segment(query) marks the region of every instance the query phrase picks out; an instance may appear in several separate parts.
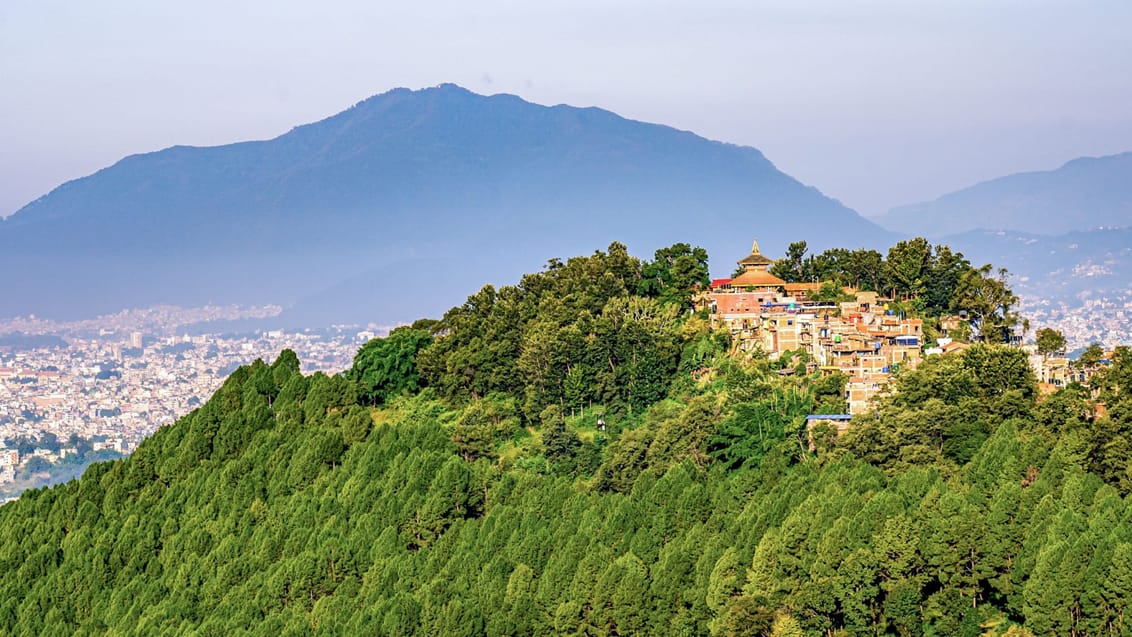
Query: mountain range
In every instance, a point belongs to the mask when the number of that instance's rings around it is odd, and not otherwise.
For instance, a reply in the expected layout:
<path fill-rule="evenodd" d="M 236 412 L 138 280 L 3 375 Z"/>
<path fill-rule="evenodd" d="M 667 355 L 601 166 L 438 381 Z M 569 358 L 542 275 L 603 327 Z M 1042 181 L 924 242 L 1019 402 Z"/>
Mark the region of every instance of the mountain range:
<path fill-rule="evenodd" d="M 886 215 L 873 219 L 894 232 L 924 236 L 959 249 L 973 262 L 1005 267 L 1011 274 L 1013 288 L 1027 297 L 1077 308 L 1090 298 L 1125 297 L 1132 285 L 1132 152 L 1102 157 L 1085 157 L 1072 160 L 1055 170 L 1013 174 L 984 182 L 940 197 L 934 201 L 895 208 Z"/>
<path fill-rule="evenodd" d="M 909 235 L 936 237 L 958 234 L 978 229 L 1011 231 L 1052 236 L 1091 229 L 1132 224 L 1132 151 L 1111 156 L 1078 158 L 1054 170 L 1013 174 L 981 183 L 940 197 L 934 201 L 898 207 L 873 220 L 892 230 Z"/>
<path fill-rule="evenodd" d="M 483 280 L 506 284 L 551 256 L 585 253 L 619 240 L 640 256 L 680 240 L 704 246 L 715 259 L 713 269 L 724 275 L 757 237 L 770 255 L 781 252 L 789 241 L 805 238 L 812 247 L 889 245 L 893 236 L 838 202 L 780 172 L 759 150 L 709 140 L 669 127 L 629 120 L 602 109 L 536 105 L 511 95 L 482 96 L 450 84 L 422 90 L 397 89 L 369 98 L 338 114 L 271 139 L 204 148 L 179 146 L 126 158 L 92 175 L 63 184 L 0 222 L 0 267 L 20 274 L 4 278 L 4 315 L 30 313 L 66 319 L 163 302 L 190 305 L 208 302 L 277 303 L 290 307 L 288 318 L 297 324 L 362 321 L 389 323 L 441 312 Z"/>

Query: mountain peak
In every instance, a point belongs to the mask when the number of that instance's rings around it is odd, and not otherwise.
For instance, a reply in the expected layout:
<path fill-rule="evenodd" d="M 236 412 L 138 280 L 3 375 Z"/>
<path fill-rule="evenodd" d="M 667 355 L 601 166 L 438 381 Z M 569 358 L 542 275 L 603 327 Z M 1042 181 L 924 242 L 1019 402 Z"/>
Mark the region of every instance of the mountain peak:
<path fill-rule="evenodd" d="M 547 255 L 584 253 L 618 239 L 646 256 L 655 249 L 681 240 L 699 244 L 725 264 L 747 249 L 732 237 L 758 234 L 770 254 L 803 237 L 813 247 L 885 245 L 891 237 L 834 200 L 780 172 L 758 150 L 708 140 L 670 127 L 630 120 L 600 109 L 537 105 L 510 94 L 483 96 L 451 83 L 423 89 L 398 88 L 367 98 L 344 111 L 269 140 L 202 148 L 177 147 L 132 157 L 50 192 L 0 224 L 0 266 L 34 274 L 5 284 L 6 311 L 46 315 L 112 311 L 151 303 L 270 302 L 286 305 L 364 272 L 381 272 L 344 288 L 352 310 L 383 321 L 413 318 L 452 306 L 467 286 L 516 275 L 540 264 Z M 471 254 L 456 265 L 428 255 Z M 424 280 L 429 286 L 403 284 Z"/>
<path fill-rule="evenodd" d="M 437 85 L 415 89 L 404 87 L 397 87 L 384 92 L 373 95 L 359 102 L 359 105 L 387 99 L 420 98 L 434 96 L 464 96 L 485 97 L 454 83 L 442 83 Z"/>
<path fill-rule="evenodd" d="M 1087 156 L 1074 159 L 1067 162 L 1061 166 L 1058 170 L 1076 170 L 1089 169 L 1093 167 L 1102 167 L 1106 169 L 1118 167 L 1132 166 L 1132 151 L 1102 156 Z"/>

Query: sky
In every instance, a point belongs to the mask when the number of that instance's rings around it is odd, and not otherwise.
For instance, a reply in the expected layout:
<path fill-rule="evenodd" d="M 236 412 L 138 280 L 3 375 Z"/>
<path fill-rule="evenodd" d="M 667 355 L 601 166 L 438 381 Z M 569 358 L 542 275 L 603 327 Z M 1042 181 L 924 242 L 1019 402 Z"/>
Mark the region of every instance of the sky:
<path fill-rule="evenodd" d="M 479 93 L 513 93 L 535 103 L 599 106 L 629 118 L 674 126 L 713 139 L 759 148 L 780 169 L 866 215 L 881 214 L 893 206 L 927 200 L 980 181 L 1016 172 L 1053 169 L 1070 159 L 1132 151 L 1132 3 L 1125 0 L 1066 1 L 934 0 L 697 0 L 495 0 L 431 2 L 197 0 L 181 4 L 135 0 L 0 0 L 0 216 L 11 213 L 65 181 L 89 174 L 123 157 L 176 145 L 211 145 L 270 138 L 395 87 L 421 88 L 451 81 Z"/>

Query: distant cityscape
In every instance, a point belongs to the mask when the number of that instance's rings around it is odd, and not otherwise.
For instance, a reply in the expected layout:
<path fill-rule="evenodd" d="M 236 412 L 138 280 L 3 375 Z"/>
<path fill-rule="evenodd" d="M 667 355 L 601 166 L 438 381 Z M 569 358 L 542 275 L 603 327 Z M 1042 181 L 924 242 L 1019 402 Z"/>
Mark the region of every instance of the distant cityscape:
<path fill-rule="evenodd" d="M 93 441 L 94 450 L 106 449 L 126 454 L 161 425 L 170 424 L 207 400 L 233 370 L 258 358 L 269 362 L 287 347 L 298 354 L 304 373 L 337 373 L 349 367 L 358 348 L 369 339 L 387 333 L 388 327 L 337 327 L 315 330 L 260 330 L 243 333 L 201 333 L 201 322 L 271 317 L 279 312 L 279 307 L 208 307 L 187 309 L 166 306 L 141 310 L 131 310 L 93 320 L 65 323 L 26 317 L 0 321 L 0 456 L 7 471 L 0 471 L 0 484 L 11 481 L 20 462 L 35 457 L 54 462 L 65 460 L 68 449 L 53 442 L 78 438 Z M 9 441 L 50 438 L 56 451 L 37 449 L 18 459 Z"/>
<path fill-rule="evenodd" d="M 1020 294 L 1020 309 L 1022 316 L 1030 321 L 1031 331 L 1041 327 L 1049 327 L 1059 331 L 1066 337 L 1068 351 L 1078 351 L 1095 342 L 1108 349 L 1121 345 L 1127 345 L 1132 339 L 1132 286 L 1121 292 L 1082 292 L 1071 302 L 1064 300 L 1054 301 L 1029 294 Z"/>

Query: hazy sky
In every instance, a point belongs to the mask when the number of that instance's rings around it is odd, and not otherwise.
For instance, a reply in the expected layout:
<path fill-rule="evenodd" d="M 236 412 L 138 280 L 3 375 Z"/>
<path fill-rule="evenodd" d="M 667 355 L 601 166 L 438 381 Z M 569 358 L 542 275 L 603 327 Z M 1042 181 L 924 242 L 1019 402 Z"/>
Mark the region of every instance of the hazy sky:
<path fill-rule="evenodd" d="M 937 196 L 972 183 L 1017 171 L 1053 168 L 1072 158 L 1132 150 L 1132 5 L 1126 0 L 1074 1 L 775 1 L 541 0 L 433 2 L 200 0 L 172 3 L 143 0 L 0 0 L 0 214 L 10 213 L 64 181 L 91 173 L 125 156 L 178 144 L 209 145 L 273 137 L 294 126 L 331 115 L 368 96 L 399 86 L 418 88 L 451 81 L 481 93 L 510 92 L 539 103 L 603 107 L 631 118 L 676 126 L 711 138 L 759 148 L 783 170 L 866 214 Z"/>

